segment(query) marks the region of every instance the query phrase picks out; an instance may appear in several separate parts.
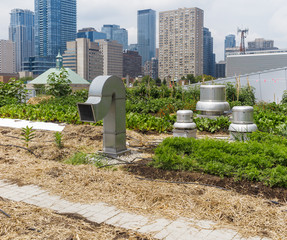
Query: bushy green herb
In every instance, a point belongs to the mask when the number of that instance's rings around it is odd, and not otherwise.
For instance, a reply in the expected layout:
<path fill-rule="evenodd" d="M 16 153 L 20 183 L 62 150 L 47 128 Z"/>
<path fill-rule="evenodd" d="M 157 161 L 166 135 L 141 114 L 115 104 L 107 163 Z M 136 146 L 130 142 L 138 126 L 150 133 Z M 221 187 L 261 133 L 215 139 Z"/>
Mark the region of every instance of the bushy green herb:
<path fill-rule="evenodd" d="M 250 140 L 245 142 L 229 142 L 221 140 L 207 139 L 201 139 L 197 140 L 192 138 L 167 138 L 158 147 L 155 151 L 154 161 L 152 163 L 153 167 L 171 170 L 199 171 L 220 176 L 234 177 L 236 179 L 247 179 L 251 181 L 260 181 L 270 186 L 278 186 L 287 188 L 287 140 L 284 138 L 265 133 L 256 132 L 249 135 Z"/>

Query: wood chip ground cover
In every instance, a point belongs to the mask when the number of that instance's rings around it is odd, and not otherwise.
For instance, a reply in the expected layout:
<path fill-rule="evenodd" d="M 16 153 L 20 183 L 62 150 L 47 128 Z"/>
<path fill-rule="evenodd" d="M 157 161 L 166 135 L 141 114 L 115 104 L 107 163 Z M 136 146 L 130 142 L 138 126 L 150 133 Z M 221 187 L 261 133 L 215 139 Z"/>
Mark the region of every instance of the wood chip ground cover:
<path fill-rule="evenodd" d="M 270 237 L 274 239 L 285 239 L 287 231 L 287 205 L 286 200 L 277 198 L 267 199 L 263 196 L 253 196 L 206 186 L 195 184 L 179 184 L 157 181 L 140 180 L 137 176 L 145 174 L 141 173 L 134 174 L 121 168 L 114 169 L 99 169 L 90 165 L 81 165 L 75 166 L 64 164 L 61 161 L 78 151 L 95 152 L 102 148 L 102 127 L 86 125 L 76 126 L 68 125 L 63 132 L 63 140 L 64 148 L 58 149 L 53 141 L 53 132 L 43 131 L 36 131 L 36 138 L 28 145 L 37 157 L 22 149 L 4 145 L 16 145 L 23 146 L 23 142 L 19 138 L 21 129 L 0 128 L 0 145 L 0 179 L 7 179 L 20 185 L 35 184 L 70 201 L 86 203 L 104 202 L 114 205 L 120 209 L 150 217 L 175 219 L 181 217 L 213 220 L 219 223 L 218 227 L 227 225 L 238 231 L 244 236 L 255 236 Z M 155 135 L 142 135 L 133 131 L 127 131 L 129 148 L 138 150 L 167 136 L 167 134 Z M 280 204 L 272 204 L 269 200 L 280 201 Z M 170 173 L 169 181 L 173 179 L 172 174 L 176 175 L 180 173 Z M 150 150 L 145 155 L 150 157 Z"/>

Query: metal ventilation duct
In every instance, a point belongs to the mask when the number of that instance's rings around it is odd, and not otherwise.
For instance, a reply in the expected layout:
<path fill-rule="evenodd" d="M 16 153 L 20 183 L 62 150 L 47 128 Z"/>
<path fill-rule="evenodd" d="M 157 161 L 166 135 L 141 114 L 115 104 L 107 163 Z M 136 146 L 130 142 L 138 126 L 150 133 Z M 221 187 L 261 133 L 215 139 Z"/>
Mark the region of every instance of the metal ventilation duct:
<path fill-rule="evenodd" d="M 237 139 L 240 140 L 246 140 L 247 138 L 247 133 L 249 133 L 253 132 L 257 130 L 257 127 L 255 123 L 254 125 L 253 118 L 253 111 L 254 113 L 253 107 L 249 106 L 237 106 L 232 108 L 232 116 L 233 120 L 229 127 L 230 134 L 230 138 L 233 140 Z"/>
<path fill-rule="evenodd" d="M 195 138 L 197 129 L 196 130 L 196 125 L 193 121 L 193 112 L 190 110 L 181 110 L 177 111 L 177 121 L 174 125 L 173 136 L 176 137 L 191 137 Z"/>
<path fill-rule="evenodd" d="M 225 101 L 225 85 L 201 85 L 200 88 L 200 101 L 196 103 L 198 104 L 196 106 L 196 110 L 201 111 L 201 115 L 202 117 L 207 116 L 219 116 L 225 114 L 223 113 L 230 110 L 230 108 L 229 103 Z"/>
<path fill-rule="evenodd" d="M 89 95 L 87 101 L 84 103 L 77 103 L 80 120 L 84 122 L 96 122 L 103 119 L 103 126 L 104 130 L 103 135 L 103 149 L 104 153 L 112 155 L 119 155 L 123 153 L 127 152 L 126 143 L 126 122 L 125 99 L 125 87 L 122 81 L 119 77 L 113 76 L 97 76 L 92 82 L 89 89 Z"/>

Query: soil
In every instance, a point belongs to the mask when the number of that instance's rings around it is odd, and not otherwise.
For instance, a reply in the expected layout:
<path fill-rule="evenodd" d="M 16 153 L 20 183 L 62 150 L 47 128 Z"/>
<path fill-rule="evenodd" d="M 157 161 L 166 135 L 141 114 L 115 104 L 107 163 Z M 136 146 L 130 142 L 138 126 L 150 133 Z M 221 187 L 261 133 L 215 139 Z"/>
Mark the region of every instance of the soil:
<path fill-rule="evenodd" d="M 203 173 L 192 172 L 188 172 L 170 171 L 158 169 L 153 168 L 146 165 L 139 165 L 137 166 L 127 166 L 126 168 L 129 172 L 143 177 L 147 179 L 154 180 L 160 179 L 165 180 L 171 182 L 187 184 L 188 183 L 196 183 L 208 186 L 211 186 L 225 190 L 232 190 L 242 194 L 257 196 L 263 197 L 275 203 L 287 203 L 287 189 L 278 187 L 269 187 L 259 182 L 252 182 L 245 180 L 237 181 L 231 178 L 222 178 L 215 176 Z M 272 200 L 277 198 L 277 201 Z M 145 161 L 141 162 L 144 163 Z"/>
<path fill-rule="evenodd" d="M 284 239 L 287 234 L 287 190 L 280 188 L 270 188 L 259 183 L 244 181 L 237 182 L 232 179 L 213 176 L 201 173 L 196 173 L 169 171 L 154 169 L 145 164 L 152 158 L 153 150 L 162 139 L 171 136 L 171 134 L 143 134 L 127 130 L 127 145 L 131 150 L 143 153 L 143 159 L 133 164 L 129 164 L 124 167 L 98 168 L 92 165 L 74 165 L 66 164 L 65 160 L 77 152 L 94 153 L 102 149 L 102 127 L 87 125 L 67 125 L 62 133 L 63 148 L 58 148 L 55 143 L 54 132 L 36 130 L 35 137 L 28 144 L 28 151 L 21 139 L 21 129 L 5 128 L 0 128 L 0 179 L 6 179 L 19 185 L 33 184 L 37 185 L 51 193 L 73 202 L 89 203 L 102 202 L 113 205 L 122 210 L 154 218 L 161 218 L 176 219 L 181 217 L 210 220 L 217 222 L 217 227 L 229 227 L 241 233 L 243 237 L 255 236 L 270 237 L 274 239 Z M 126 230 L 119 230 L 124 237 L 120 238 L 113 227 L 106 231 L 106 226 L 97 226 L 97 231 L 102 230 L 111 237 L 98 239 L 150 239 L 149 236 L 137 235 Z M 38 214 L 45 210 L 20 203 L 7 202 L 0 199 L 0 209 L 7 209 L 12 211 L 16 208 L 25 213 Z M 72 218 L 72 225 L 76 227 L 76 233 L 83 236 L 79 239 L 91 239 L 89 233 L 82 231 L 84 219 Z M 23 229 L 21 221 L 12 222 L 5 221 L 5 228 L 1 226 L 0 230 L 11 229 L 11 234 L 17 235 L 17 229 Z M 46 225 L 55 228 L 55 232 L 61 232 L 60 225 L 47 220 Z M 51 211 L 43 213 L 52 218 L 56 213 Z M 0 220 L 6 219 L 4 215 L 0 213 Z M 61 235 L 63 239 L 69 239 L 67 235 Z M 70 239 L 77 239 L 75 233 L 70 233 L 75 237 Z M 206 134 L 203 136 L 212 137 L 216 136 Z M 71 215 L 62 217 L 71 219 Z M 42 238 L 31 238 L 26 239 L 44 239 Z M 45 233 L 50 234 L 46 228 Z M 2 239 L 6 239 L 0 235 Z"/>

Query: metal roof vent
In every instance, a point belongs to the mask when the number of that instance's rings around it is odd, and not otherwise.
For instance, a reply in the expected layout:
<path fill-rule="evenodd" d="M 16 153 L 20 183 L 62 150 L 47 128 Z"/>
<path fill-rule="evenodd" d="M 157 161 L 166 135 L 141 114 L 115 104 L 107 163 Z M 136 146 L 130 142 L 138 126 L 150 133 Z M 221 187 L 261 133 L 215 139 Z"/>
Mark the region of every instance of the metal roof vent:
<path fill-rule="evenodd" d="M 180 110 L 178 111 L 177 112 L 177 121 L 174 125 L 173 134 L 174 137 L 184 137 L 188 138 L 191 137 L 196 138 L 196 134 L 197 128 L 196 130 L 196 125 L 193 121 L 193 112 L 190 110 Z"/>
<path fill-rule="evenodd" d="M 122 81 L 119 77 L 113 76 L 97 76 L 92 82 L 89 89 L 89 95 L 87 101 L 84 103 L 77 103 L 80 120 L 84 122 L 96 122 L 103 119 L 103 152 L 109 155 L 113 155 L 117 156 L 127 152 L 126 143 L 126 121 L 125 98 L 125 87 Z"/>
<path fill-rule="evenodd" d="M 232 116 L 233 120 L 229 127 L 230 135 L 231 140 L 246 140 L 247 138 L 247 133 L 249 133 L 253 132 L 257 130 L 257 127 L 255 123 L 254 125 L 253 118 L 253 107 L 249 106 L 237 106 L 232 108 Z"/>
<path fill-rule="evenodd" d="M 196 103 L 198 104 L 196 106 L 196 110 L 201 111 L 201 115 L 198 115 L 198 117 L 208 117 L 210 118 L 220 116 L 224 114 L 224 112 L 229 111 L 230 109 L 229 103 L 225 101 L 225 85 L 201 85 L 200 88 L 200 101 Z"/>

